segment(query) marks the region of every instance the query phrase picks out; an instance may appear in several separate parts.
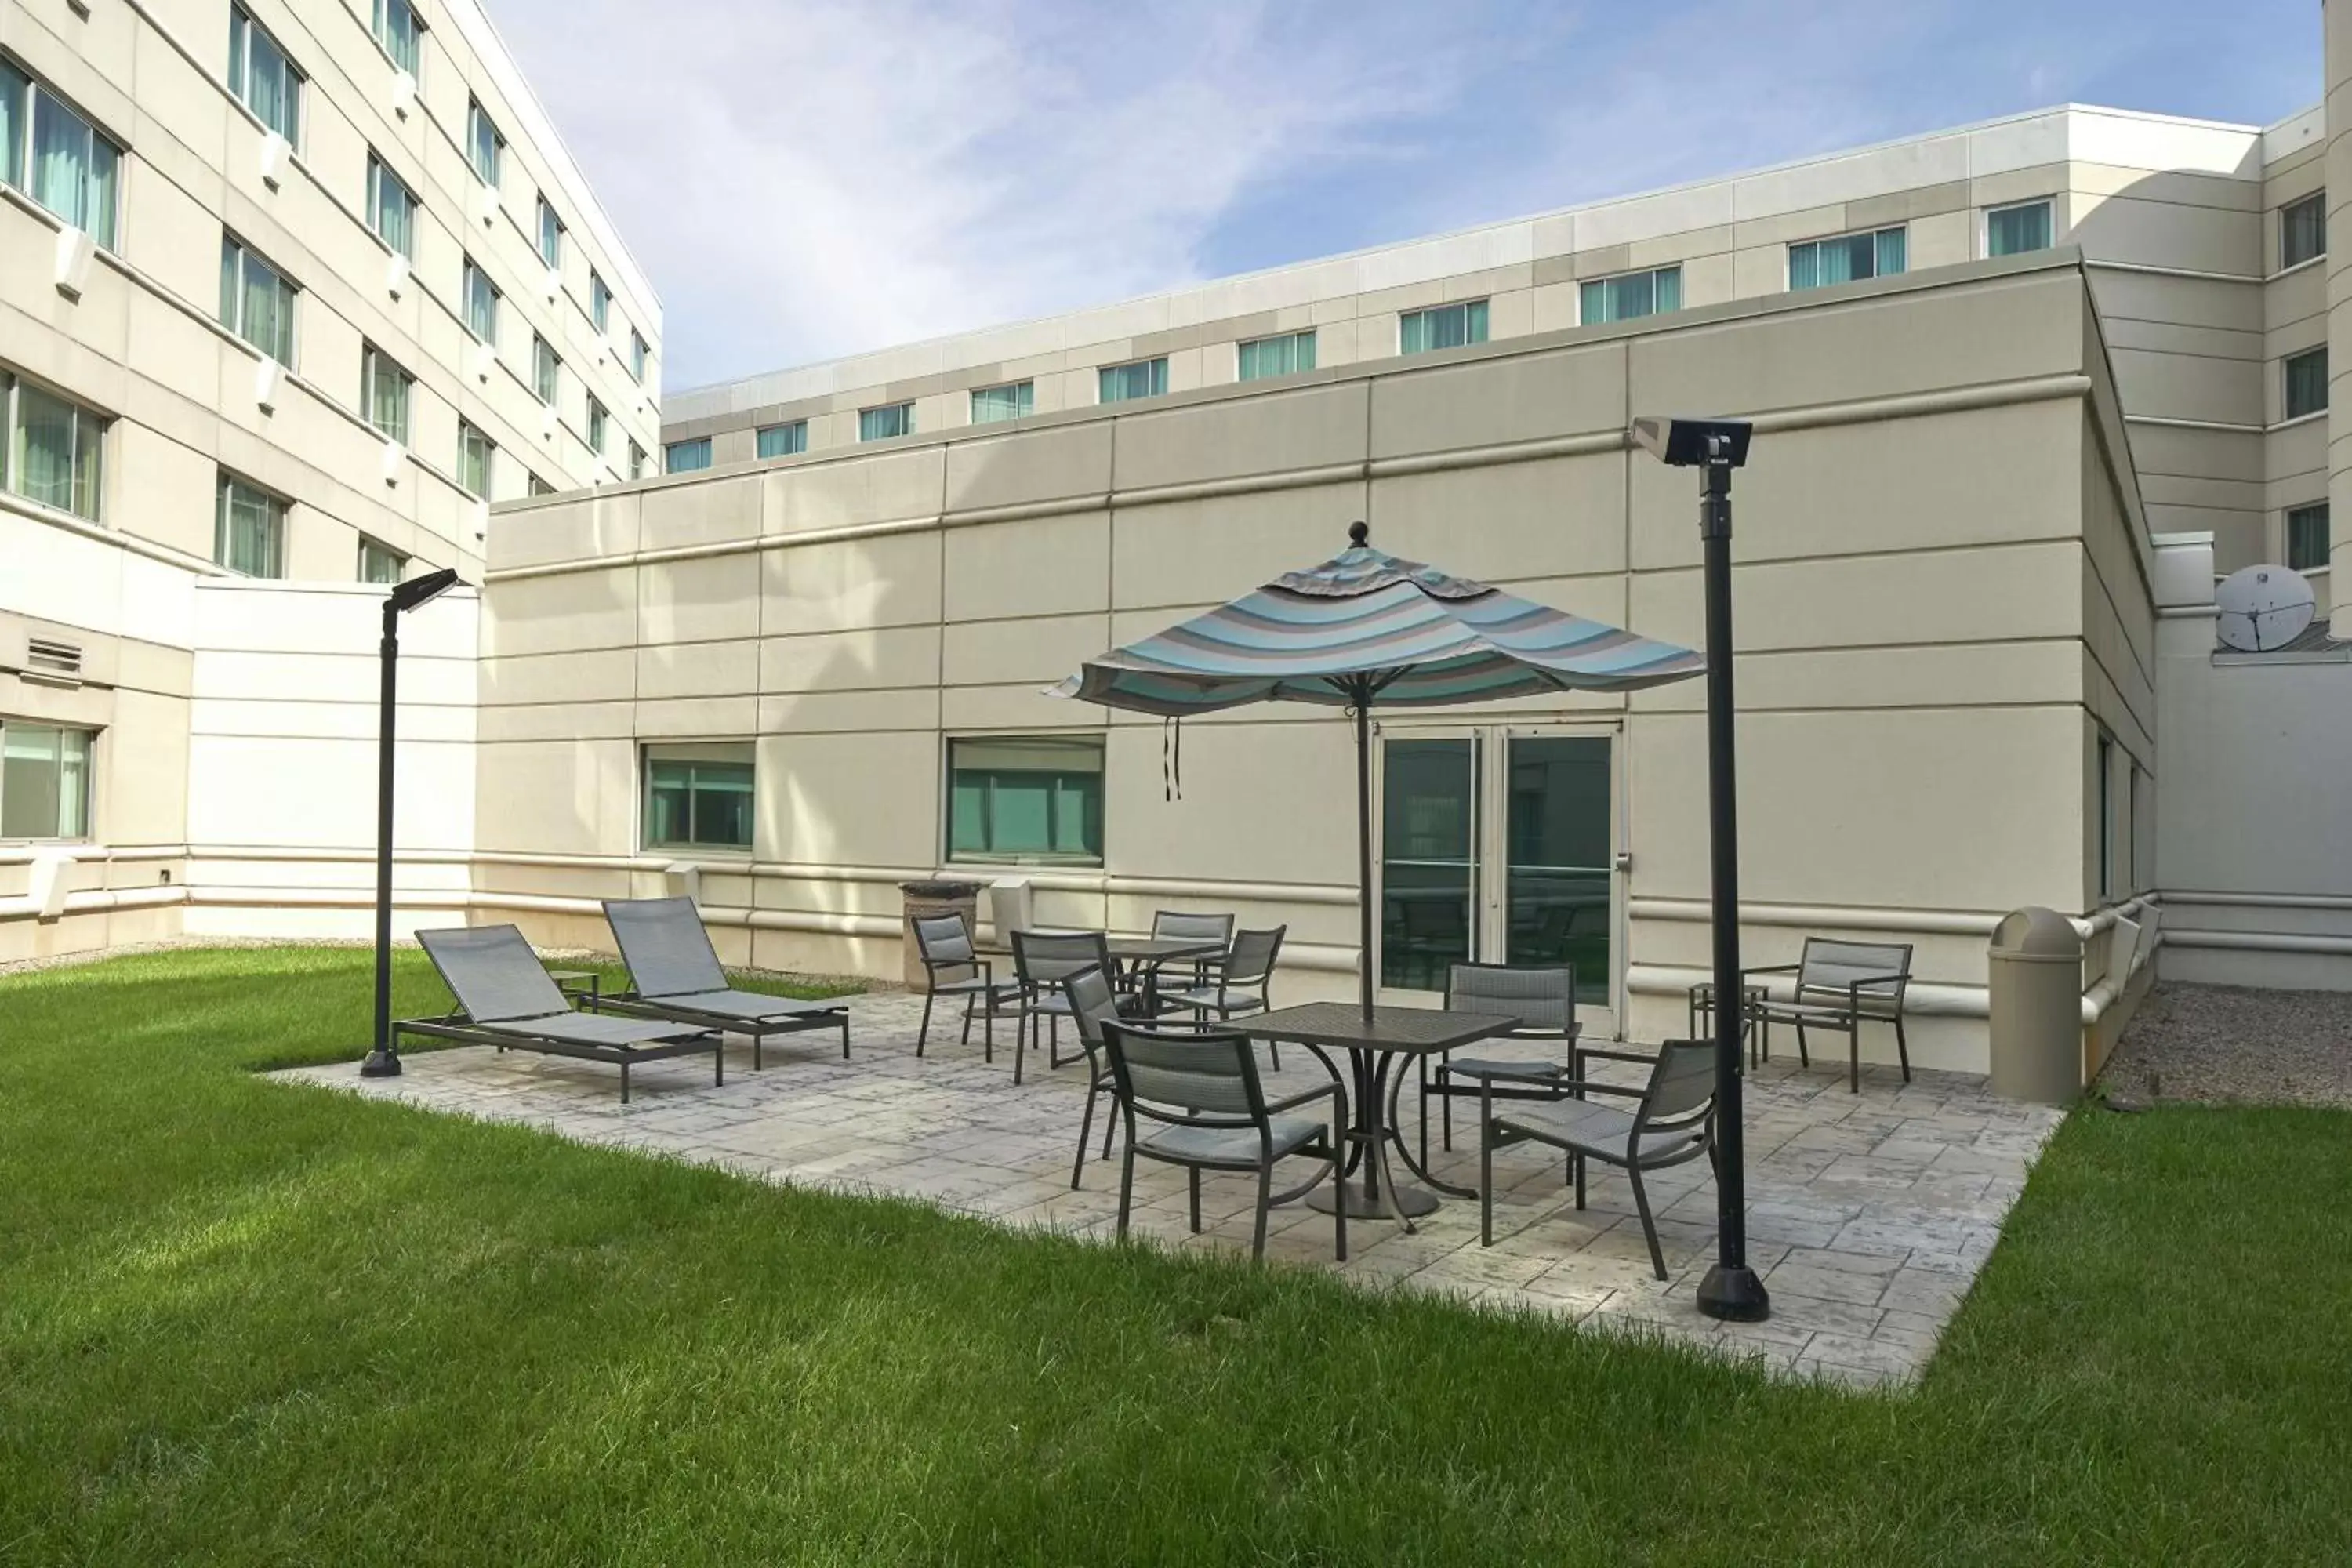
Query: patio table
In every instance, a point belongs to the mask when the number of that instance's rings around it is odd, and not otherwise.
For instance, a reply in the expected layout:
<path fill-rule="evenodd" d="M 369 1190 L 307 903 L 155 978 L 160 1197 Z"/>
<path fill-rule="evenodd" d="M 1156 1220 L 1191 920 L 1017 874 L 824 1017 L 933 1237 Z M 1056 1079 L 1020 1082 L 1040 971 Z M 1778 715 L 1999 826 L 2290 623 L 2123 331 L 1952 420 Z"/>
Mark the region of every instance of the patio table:
<path fill-rule="evenodd" d="M 1400 1133 L 1384 1115 L 1389 1073 L 1398 1059 L 1440 1053 L 1511 1030 L 1521 1021 L 1512 1016 L 1402 1007 L 1375 1007 L 1368 1019 L 1359 1004 L 1325 1002 L 1307 1004 L 1236 1019 L 1219 1026 L 1252 1038 L 1305 1045 L 1339 1080 L 1340 1075 L 1327 1051 L 1345 1048 L 1351 1059 L 1353 1127 L 1345 1135 L 1355 1147 L 1349 1173 L 1361 1166 L 1360 1186 L 1339 1183 L 1336 1191 L 1319 1187 L 1307 1198 L 1310 1205 L 1328 1213 L 1335 1203 L 1346 1202 L 1349 1218 L 1398 1218 L 1410 1233 L 1413 1217 L 1434 1211 L 1439 1200 L 1428 1191 L 1398 1184 L 1388 1165 L 1387 1146 L 1394 1143 L 1400 1158 L 1420 1180 L 1455 1195 L 1475 1196 L 1475 1190 L 1444 1184 L 1414 1162 Z"/>
<path fill-rule="evenodd" d="M 1170 962 L 1219 957 L 1224 951 L 1223 944 L 1209 939 L 1124 936 L 1105 933 L 1105 948 L 1115 964 L 1135 965 L 1142 973 L 1144 1007 L 1149 1015 L 1158 1014 L 1158 980 L 1160 967 Z M 992 941 L 976 944 L 975 951 L 994 955 L 1009 955 L 1012 950 L 1008 941 Z M 1039 928 L 1053 934 L 1086 934 L 1079 928 Z"/>

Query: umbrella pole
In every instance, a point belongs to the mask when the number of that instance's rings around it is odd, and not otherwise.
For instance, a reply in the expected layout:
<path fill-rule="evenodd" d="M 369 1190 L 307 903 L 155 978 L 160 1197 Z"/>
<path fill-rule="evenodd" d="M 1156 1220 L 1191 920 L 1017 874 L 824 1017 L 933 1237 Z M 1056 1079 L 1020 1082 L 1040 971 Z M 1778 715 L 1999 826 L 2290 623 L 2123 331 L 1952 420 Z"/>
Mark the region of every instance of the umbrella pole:
<path fill-rule="evenodd" d="M 1355 730 L 1358 765 L 1360 932 L 1360 1000 L 1363 1019 L 1370 1021 L 1374 1005 L 1373 951 L 1371 782 L 1369 727 L 1370 690 L 1360 685 L 1356 693 Z"/>

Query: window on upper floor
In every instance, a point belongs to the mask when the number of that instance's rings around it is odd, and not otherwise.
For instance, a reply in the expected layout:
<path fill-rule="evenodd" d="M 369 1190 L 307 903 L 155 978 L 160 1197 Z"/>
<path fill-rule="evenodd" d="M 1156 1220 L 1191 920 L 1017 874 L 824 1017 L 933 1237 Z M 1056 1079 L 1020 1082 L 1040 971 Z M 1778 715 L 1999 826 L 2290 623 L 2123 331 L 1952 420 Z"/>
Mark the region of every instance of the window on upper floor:
<path fill-rule="evenodd" d="M 646 377 L 648 351 L 648 346 L 639 331 L 632 328 L 630 342 L 630 370 L 634 378 L 642 383 Z"/>
<path fill-rule="evenodd" d="M 457 481 L 466 492 L 478 500 L 487 500 L 490 497 L 497 445 L 484 433 L 469 423 L 461 419 L 458 424 Z"/>
<path fill-rule="evenodd" d="M 217 474 L 215 537 L 214 557 L 215 563 L 245 576 L 273 579 L 285 577 L 287 521 L 290 504 L 287 500 L 224 470 Z"/>
<path fill-rule="evenodd" d="M 551 496 L 558 492 L 556 486 L 535 472 L 529 472 L 527 479 L 527 494 L 531 497 Z"/>
<path fill-rule="evenodd" d="M 2053 242 L 2053 203 L 2047 198 L 1989 209 L 1986 214 L 1986 254 L 1991 258 L 2029 253 L 2050 248 Z"/>
<path fill-rule="evenodd" d="M 1168 389 L 1169 362 L 1165 355 L 1122 364 L 1100 367 L 1098 371 L 1098 402 L 1105 405 L 1165 395 Z"/>
<path fill-rule="evenodd" d="M 630 479 L 634 480 L 644 477 L 647 456 L 644 448 L 635 440 L 629 442 L 627 473 Z"/>
<path fill-rule="evenodd" d="M 373 0 L 373 34 L 399 68 L 414 78 L 421 78 L 421 40 L 425 30 L 409 0 Z"/>
<path fill-rule="evenodd" d="M 1244 382 L 1313 370 L 1317 363 L 1317 334 L 1313 329 L 1242 342 L 1237 346 L 1237 378 Z"/>
<path fill-rule="evenodd" d="M 1482 300 L 1402 312 L 1400 317 L 1400 353 L 1411 354 L 1487 342 L 1488 332 L 1488 302 Z"/>
<path fill-rule="evenodd" d="M 1041 860 L 1099 863 L 1103 853 L 1104 742 L 1098 737 L 1006 736 L 948 740 L 948 859 L 951 860 Z"/>
<path fill-rule="evenodd" d="M 1791 244 L 1788 255 L 1790 289 L 1803 289 L 1904 273 L 1906 269 L 1907 231 L 1902 226 Z"/>
<path fill-rule="evenodd" d="M 89 837 L 94 731 L 12 719 L 0 722 L 0 840 L 73 840 Z"/>
<path fill-rule="evenodd" d="M 541 257 L 550 268 L 560 268 L 562 263 L 563 245 L 566 229 L 551 205 L 542 194 L 537 201 L 538 243 Z"/>
<path fill-rule="evenodd" d="M 2326 254 L 2326 194 L 2323 190 L 2280 208 L 2282 268 L 2294 267 Z"/>
<path fill-rule="evenodd" d="M 561 360 L 551 346 L 541 337 L 535 333 L 533 337 L 533 385 L 535 394 L 543 405 L 552 406 L 556 404 L 559 392 Z"/>
<path fill-rule="evenodd" d="M 461 304 L 462 319 L 467 331 L 480 342 L 495 344 L 497 338 L 500 293 L 482 268 L 468 257 L 464 260 L 461 278 Z"/>
<path fill-rule="evenodd" d="M 593 326 L 601 333 L 609 331 L 609 315 L 612 295 L 601 274 L 591 269 L 590 311 Z"/>
<path fill-rule="evenodd" d="M 669 443 L 665 447 L 665 468 L 667 472 L 677 473 L 707 469 L 712 464 L 712 442 L 709 437 Z"/>
<path fill-rule="evenodd" d="M 31 501 L 94 521 L 100 521 L 104 452 L 108 422 L 105 417 L 5 371 L 0 371 L 0 477 L 9 490 Z"/>
<path fill-rule="evenodd" d="M 6 58 L 0 56 L 0 181 L 19 190 L 60 220 L 89 234 L 98 244 L 110 250 L 115 245 L 121 150 L 87 121 Z"/>
<path fill-rule="evenodd" d="M 762 459 L 804 453 L 807 449 L 808 431 L 806 419 L 761 427 L 756 434 L 756 455 Z"/>
<path fill-rule="evenodd" d="M 410 414 L 414 379 L 404 368 L 372 343 L 362 348 L 361 402 L 361 414 L 368 424 L 391 441 L 405 447 L 410 443 Z"/>
<path fill-rule="evenodd" d="M 2284 418 L 2293 419 L 2318 413 L 2329 407 L 2328 348 L 2324 344 L 2311 350 L 2286 357 L 2284 362 Z"/>
<path fill-rule="evenodd" d="M 693 743 L 646 745 L 642 753 L 642 797 L 640 842 L 643 848 L 713 848 L 749 851 L 753 846 L 755 813 L 755 747 L 751 742 L 709 742 Z"/>
<path fill-rule="evenodd" d="M 1579 290 L 1580 324 L 1591 325 L 1627 321 L 1678 310 L 1682 303 L 1682 279 L 1679 265 L 1581 281 Z"/>
<path fill-rule="evenodd" d="M 604 405 L 591 395 L 587 399 L 587 442 L 593 453 L 601 457 L 607 447 L 609 414 Z"/>
<path fill-rule="evenodd" d="M 471 167 L 484 184 L 496 188 L 501 184 L 502 160 L 507 142 L 478 101 L 469 100 L 467 135 L 467 154 Z"/>
<path fill-rule="evenodd" d="M 224 235 L 221 259 L 219 317 L 222 325 L 235 335 L 287 368 L 293 369 L 296 348 L 296 300 L 299 289 L 268 262 L 234 237 Z"/>
<path fill-rule="evenodd" d="M 861 410 L 859 414 L 859 441 L 864 442 L 903 437 L 915 432 L 915 407 L 913 403 L 906 402 Z"/>
<path fill-rule="evenodd" d="M 241 7 L 231 6 L 230 49 L 227 76 L 230 90 L 263 124 L 299 149 L 304 79 L 274 38 Z"/>
<path fill-rule="evenodd" d="M 386 585 L 396 584 L 404 579 L 409 557 L 363 534 L 358 540 L 358 581 L 364 584 Z"/>
<path fill-rule="evenodd" d="M 2327 569 L 2330 564 L 2330 507 L 2326 500 L 2290 509 L 2285 515 L 2285 563 L 2293 570 L 2305 573 Z"/>
<path fill-rule="evenodd" d="M 970 395 L 970 419 L 975 425 L 1009 420 L 1025 416 L 1034 412 L 1034 381 L 1024 381 L 972 389 Z"/>
<path fill-rule="evenodd" d="M 366 211 L 370 230 L 392 250 L 414 261 L 417 199 L 405 184 L 385 166 L 375 153 L 370 153 L 367 168 Z"/>

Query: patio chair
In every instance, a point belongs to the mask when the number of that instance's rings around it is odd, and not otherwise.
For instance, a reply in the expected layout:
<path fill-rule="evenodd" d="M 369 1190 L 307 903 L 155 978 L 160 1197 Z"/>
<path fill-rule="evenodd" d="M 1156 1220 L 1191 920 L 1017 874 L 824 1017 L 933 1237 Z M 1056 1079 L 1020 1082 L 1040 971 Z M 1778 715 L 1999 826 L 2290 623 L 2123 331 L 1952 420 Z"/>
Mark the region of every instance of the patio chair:
<path fill-rule="evenodd" d="M 1122 1001 L 1103 971 L 1091 968 L 1071 974 L 1063 984 L 1063 992 L 1071 1004 L 1073 1019 L 1088 1061 L 1088 1090 L 1071 1182 L 1072 1190 L 1079 1189 L 1097 1097 L 1115 1089 L 1105 1046 L 1103 1025 L 1123 1019 Z M 1108 1158 L 1118 1120 L 1107 1115 L 1103 1159 Z"/>
<path fill-rule="evenodd" d="M 1071 976 L 1091 966 L 1108 975 L 1114 972 L 1104 934 L 1098 931 L 1013 931 L 1011 936 L 1020 994 L 1020 1016 L 1016 1026 L 1014 1083 L 1021 1083 L 1026 1047 L 1033 1043 L 1041 1021 L 1046 1033 L 1049 1070 L 1084 1058 L 1084 1052 L 1065 1058 L 1058 1050 L 1058 1019 L 1075 1012 L 1064 986 Z"/>
<path fill-rule="evenodd" d="M 714 1058 L 714 1084 L 724 1083 L 723 1036 L 711 1026 L 576 1013 L 516 926 L 506 925 L 418 931 L 417 938 L 457 1003 L 458 1011 L 445 1017 L 403 1020 L 394 1025 L 395 1037 L 402 1033 L 615 1064 L 621 1068 L 621 1102 L 631 1100 L 630 1068 L 636 1063 L 709 1052 Z"/>
<path fill-rule="evenodd" d="M 1764 1031 L 1776 1022 L 1795 1025 L 1801 1066 L 1810 1067 L 1807 1028 L 1846 1033 L 1849 1038 L 1850 1092 L 1859 1092 L 1859 1029 L 1864 1021 L 1885 1021 L 1894 1026 L 1904 1082 L 1911 1081 L 1903 1012 L 1913 953 L 1912 944 L 1868 943 L 1808 936 L 1799 963 L 1743 969 L 1742 983 L 1759 975 L 1794 974 L 1794 994 L 1789 1000 L 1775 1000 L 1768 994 L 1749 1004 L 1754 1017 Z"/>
<path fill-rule="evenodd" d="M 1270 1010 L 1269 985 L 1286 931 L 1285 926 L 1264 930 L 1243 931 L 1234 935 L 1225 959 L 1210 966 L 1210 973 L 1201 984 L 1177 991 L 1160 990 L 1160 1000 L 1163 1012 L 1190 1010 L 1197 1022 L 1205 1025 L 1213 1015 L 1217 1021 Z M 1268 1041 L 1274 1069 L 1280 1070 L 1278 1045 Z"/>
<path fill-rule="evenodd" d="M 1209 971 L 1232 946 L 1236 921 L 1233 914 L 1164 910 L 1156 910 L 1150 934 L 1155 939 L 1214 941 L 1221 951 L 1216 957 L 1189 961 L 1194 988 L 1207 984 Z"/>
<path fill-rule="evenodd" d="M 1457 1098 L 1479 1099 L 1492 1080 L 1504 1086 L 1492 1091 L 1496 1099 L 1549 1100 L 1563 1097 L 1558 1083 L 1582 1075 L 1575 1049 L 1582 1027 L 1575 1018 L 1576 973 L 1572 965 L 1534 967 L 1459 963 L 1449 967 L 1444 1006 L 1449 1011 L 1506 1015 L 1518 1018 L 1518 1025 L 1497 1038 L 1560 1042 L 1567 1048 L 1561 1060 L 1481 1057 L 1455 1058 L 1450 1050 L 1440 1055 L 1433 1067 L 1424 1055 L 1419 1063 L 1421 1163 L 1428 1165 L 1428 1106 L 1433 1097 L 1442 1100 L 1443 1149 L 1453 1150 L 1452 1103 Z"/>
<path fill-rule="evenodd" d="M 976 1006 L 984 1025 L 984 1060 L 992 1064 L 993 1024 L 1021 994 L 1017 984 L 995 982 L 992 962 L 977 956 L 970 930 L 960 913 L 915 918 L 913 926 L 919 959 L 926 972 L 928 983 L 916 1056 L 923 1057 L 935 1001 L 940 994 L 963 996 L 963 1022 L 960 1043 L 967 1045 Z"/>
<path fill-rule="evenodd" d="M 1249 1037 L 1230 1032 L 1174 1033 L 1107 1021 L 1101 1026 L 1112 1069 L 1114 1096 L 1127 1129 L 1117 1232 L 1123 1238 L 1129 1227 L 1137 1157 L 1183 1166 L 1188 1170 L 1192 1233 L 1201 1232 L 1201 1173 L 1205 1169 L 1255 1173 L 1257 1178 L 1252 1258 L 1263 1259 L 1270 1207 L 1302 1196 L 1328 1175 L 1336 1183 L 1344 1177 L 1345 1093 L 1334 1082 L 1279 1100 L 1267 1100 Z M 1326 1164 L 1305 1184 L 1278 1194 L 1271 1189 L 1275 1164 L 1292 1156 L 1314 1157 Z M 1335 1256 L 1347 1259 L 1345 1202 L 1334 1205 Z M 1328 1115 L 1295 1114 L 1302 1108 L 1328 1103 Z"/>
<path fill-rule="evenodd" d="M 653 900 L 607 900 L 603 906 L 634 987 L 617 997 L 600 997 L 599 1008 L 633 1016 L 678 1021 L 750 1036 L 755 1071 L 762 1068 L 761 1048 L 766 1036 L 838 1028 L 843 1059 L 850 1058 L 850 1015 L 845 1002 L 802 1001 L 731 988 L 694 901 L 682 897 Z"/>
<path fill-rule="evenodd" d="M 1668 1279 L 1643 1176 L 1705 1155 L 1713 1163 L 1716 1074 L 1711 1042 L 1668 1041 L 1661 1047 L 1643 1089 L 1566 1079 L 1557 1084 L 1569 1097 L 1540 1104 L 1496 1107 L 1490 1079 L 1481 1079 L 1481 1245 L 1492 1246 L 1493 1154 L 1496 1149 L 1532 1140 L 1567 1152 L 1575 1186 L 1575 1205 L 1580 1212 L 1586 1205 L 1586 1165 L 1589 1159 L 1622 1168 L 1628 1174 L 1657 1279 Z M 1589 1093 L 1629 1097 L 1638 1101 L 1630 1110 L 1582 1098 Z"/>

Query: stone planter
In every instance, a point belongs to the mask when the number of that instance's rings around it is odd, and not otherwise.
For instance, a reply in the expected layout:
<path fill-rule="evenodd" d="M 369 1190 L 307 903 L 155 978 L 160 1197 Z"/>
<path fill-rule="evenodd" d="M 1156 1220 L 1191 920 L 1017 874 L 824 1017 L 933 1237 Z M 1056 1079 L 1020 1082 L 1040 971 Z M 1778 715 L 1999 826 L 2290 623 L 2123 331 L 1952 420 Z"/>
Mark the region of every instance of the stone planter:
<path fill-rule="evenodd" d="M 913 925 L 917 919 L 952 913 L 961 917 L 968 932 L 976 932 L 977 898 L 982 885 L 975 881 L 925 879 L 899 883 L 903 898 L 902 933 L 902 973 L 908 987 L 919 992 L 929 990 L 929 977 L 921 962 Z"/>

